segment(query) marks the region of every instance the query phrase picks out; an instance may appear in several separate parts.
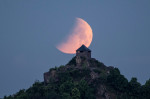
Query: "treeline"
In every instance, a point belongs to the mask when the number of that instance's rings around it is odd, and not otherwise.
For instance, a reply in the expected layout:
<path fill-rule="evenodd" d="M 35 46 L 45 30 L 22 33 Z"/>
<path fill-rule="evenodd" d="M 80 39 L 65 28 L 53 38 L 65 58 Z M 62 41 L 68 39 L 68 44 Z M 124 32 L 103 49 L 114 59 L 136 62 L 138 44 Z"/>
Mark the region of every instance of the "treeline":
<path fill-rule="evenodd" d="M 4 99 L 95 99 L 95 95 L 91 93 L 95 93 L 92 91 L 94 90 L 90 88 L 86 82 L 87 81 L 82 80 L 78 83 L 73 82 L 70 80 L 65 82 L 60 85 L 54 84 L 49 84 L 45 86 L 44 87 L 43 83 L 37 82 L 34 83 L 33 86 L 26 90 L 21 90 L 17 93 L 16 94 L 11 96 L 11 95 L 7 97 L 5 95 Z"/>
<path fill-rule="evenodd" d="M 59 80 L 58 82 L 54 81 L 54 79 L 50 79 L 51 82 L 47 84 L 46 84 L 43 82 L 36 81 L 29 89 L 25 90 L 26 89 L 21 90 L 15 94 L 13 95 L 8 96 L 4 96 L 4 99 L 96 99 L 97 90 L 97 86 L 98 86 L 101 84 L 105 85 L 109 91 L 115 93 L 117 99 L 150 99 L 150 79 L 149 81 L 148 79 L 144 85 L 141 85 L 138 81 L 137 83 L 137 78 L 133 78 L 129 81 L 122 75 L 120 73 L 119 69 L 116 68 L 110 71 L 109 75 L 101 74 L 101 72 L 97 70 L 93 70 L 96 71 L 94 72 L 102 75 L 97 79 L 93 80 L 92 83 L 88 83 L 91 79 L 89 74 L 91 73 L 90 69 L 85 68 L 81 70 L 73 69 L 68 70 L 64 72 L 61 72 L 59 69 L 61 68 L 53 68 L 50 70 L 58 70 L 57 73 L 58 74 L 57 77 Z"/>
<path fill-rule="evenodd" d="M 116 91 L 116 94 L 119 99 L 150 99 L 150 79 L 146 81 L 147 82 L 143 85 L 141 85 L 138 81 L 137 83 L 137 78 L 133 77 L 128 83 L 128 81 L 122 74 L 121 76 L 119 69 L 115 68 L 114 70 L 110 72 L 110 74 L 107 78 L 107 82 L 108 86 L 112 87 L 112 89 Z"/>
<path fill-rule="evenodd" d="M 36 81 L 29 89 L 25 90 L 21 90 L 15 94 L 14 95 L 6 96 L 5 95 L 4 99 L 95 99 L 95 93 L 93 88 L 92 85 L 89 85 L 86 80 L 78 80 L 84 76 L 88 76 L 88 75 L 90 71 L 86 69 L 81 70 L 82 72 L 82 74 L 79 74 L 79 71 L 77 70 L 70 69 L 70 70 L 63 72 L 62 72 L 59 70 L 65 66 L 60 66 L 59 68 L 55 67 L 56 68 L 51 68 L 50 71 L 53 70 L 58 70 L 58 77 L 59 81 L 55 82 L 55 79 L 50 79 L 51 82 L 46 84 L 43 82 Z"/>

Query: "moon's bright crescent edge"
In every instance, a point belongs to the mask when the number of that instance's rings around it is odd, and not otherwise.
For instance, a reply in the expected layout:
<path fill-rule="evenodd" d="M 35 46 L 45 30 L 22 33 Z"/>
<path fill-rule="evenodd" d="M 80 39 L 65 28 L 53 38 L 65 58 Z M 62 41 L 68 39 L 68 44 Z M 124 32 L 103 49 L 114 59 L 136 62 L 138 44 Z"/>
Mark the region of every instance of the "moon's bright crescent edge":
<path fill-rule="evenodd" d="M 76 18 L 76 22 L 75 26 L 70 34 L 65 41 L 64 39 L 63 42 L 59 43 L 56 47 L 57 49 L 64 53 L 73 54 L 75 54 L 77 49 L 83 44 L 87 47 L 89 47 L 92 41 L 93 35 L 92 30 L 90 26 L 87 22 L 80 18 Z"/>

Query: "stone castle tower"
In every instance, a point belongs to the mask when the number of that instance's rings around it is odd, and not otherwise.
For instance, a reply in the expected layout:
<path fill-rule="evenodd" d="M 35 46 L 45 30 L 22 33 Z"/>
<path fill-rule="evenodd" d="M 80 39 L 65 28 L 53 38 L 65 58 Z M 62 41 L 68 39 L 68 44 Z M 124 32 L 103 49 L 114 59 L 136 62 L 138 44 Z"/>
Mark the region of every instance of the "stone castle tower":
<path fill-rule="evenodd" d="M 82 59 L 80 58 L 90 59 L 91 57 L 91 50 L 89 49 L 84 45 L 83 45 L 78 49 L 76 51 L 76 63 L 79 64 L 81 63 Z"/>
<path fill-rule="evenodd" d="M 83 45 L 78 49 L 76 51 L 76 64 L 77 66 L 81 66 L 81 64 L 83 61 L 91 59 L 91 50 L 89 49 L 84 45 Z M 57 70 L 50 70 L 52 71 L 45 72 L 44 75 L 44 82 L 45 84 L 49 83 L 51 78 L 54 79 L 52 78 L 57 78 L 56 71 Z M 90 66 L 88 64 L 87 62 L 87 66 Z M 59 79 L 55 79 L 56 81 Z"/>

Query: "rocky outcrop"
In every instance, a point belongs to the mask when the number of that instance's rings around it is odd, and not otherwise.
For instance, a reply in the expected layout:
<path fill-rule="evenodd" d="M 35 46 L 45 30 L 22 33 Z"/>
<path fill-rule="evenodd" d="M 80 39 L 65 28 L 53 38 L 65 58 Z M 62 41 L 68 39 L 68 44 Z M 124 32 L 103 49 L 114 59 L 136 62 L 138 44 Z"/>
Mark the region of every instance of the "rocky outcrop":
<path fill-rule="evenodd" d="M 98 90 L 97 94 L 97 98 L 95 99 L 116 99 L 116 95 L 113 93 L 108 91 L 105 85 L 101 85 L 96 89 Z"/>

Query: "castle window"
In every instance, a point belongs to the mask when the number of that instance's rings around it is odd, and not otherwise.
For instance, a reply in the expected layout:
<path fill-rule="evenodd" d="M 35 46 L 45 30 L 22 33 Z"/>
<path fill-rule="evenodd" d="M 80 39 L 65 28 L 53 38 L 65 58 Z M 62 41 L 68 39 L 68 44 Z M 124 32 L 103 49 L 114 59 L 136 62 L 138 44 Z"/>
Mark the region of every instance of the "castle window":
<path fill-rule="evenodd" d="M 83 51 L 80 51 L 81 54 Z"/>

